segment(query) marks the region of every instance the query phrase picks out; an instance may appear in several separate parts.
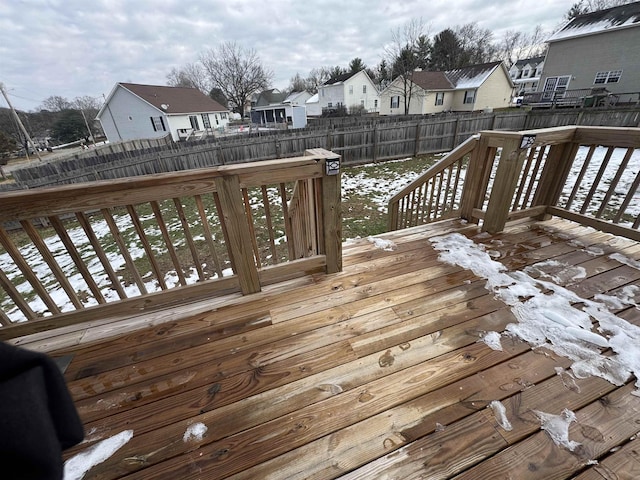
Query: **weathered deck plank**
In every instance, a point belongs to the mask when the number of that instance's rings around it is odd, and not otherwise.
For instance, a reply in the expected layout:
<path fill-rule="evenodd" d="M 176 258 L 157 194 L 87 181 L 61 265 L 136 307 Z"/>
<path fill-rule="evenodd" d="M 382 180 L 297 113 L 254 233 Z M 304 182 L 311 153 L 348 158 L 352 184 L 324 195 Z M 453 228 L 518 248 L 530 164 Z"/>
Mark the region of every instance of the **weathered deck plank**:
<path fill-rule="evenodd" d="M 396 245 L 388 252 L 364 239 L 343 244 L 344 271 L 265 288 L 261 293 L 214 304 L 214 308 L 99 341 L 96 333 L 87 331 L 85 337 L 96 341 L 54 352 L 75 354 L 65 375 L 90 438 L 68 456 L 127 428 L 135 431 L 132 439 L 104 462 L 94 467 L 85 478 L 232 478 L 236 479 L 419 478 L 567 478 L 581 473 L 588 480 L 609 470 L 634 473 L 635 450 L 624 445 L 640 430 L 639 397 L 629 398 L 632 385 L 618 388 L 598 378 L 569 380 L 560 373 L 571 364 L 567 359 L 531 348 L 519 340 L 503 341 L 504 352 L 494 351 L 478 340 L 488 331 L 501 331 L 514 320 L 513 313 L 470 272 L 441 262 L 427 239 L 457 230 L 482 244 L 510 270 L 526 269 L 533 277 L 547 274 L 529 267 L 548 260 L 572 267 L 558 282 L 586 299 L 640 284 L 640 269 L 609 256 L 617 252 L 631 259 L 640 258 L 639 244 L 563 221 L 553 220 L 544 223 L 516 222 L 498 235 L 479 234 L 478 227 L 451 221 L 382 235 Z M 580 425 L 572 427 L 571 437 L 587 445 L 589 455 L 572 453 L 552 444 L 531 410 L 560 412 L 563 408 L 576 409 Z M 488 404 L 493 400 L 503 401 L 514 430 L 502 430 Z M 202 439 L 183 441 L 186 428 L 199 421 L 209 429 Z M 625 456 L 624 466 L 608 462 L 601 468 L 585 466 L 585 455 L 594 460 Z M 629 305 L 616 314 L 640 326 L 639 310 Z M 607 439 L 602 443 L 589 437 L 597 430 Z M 604 398 L 620 406 L 615 416 Z"/>

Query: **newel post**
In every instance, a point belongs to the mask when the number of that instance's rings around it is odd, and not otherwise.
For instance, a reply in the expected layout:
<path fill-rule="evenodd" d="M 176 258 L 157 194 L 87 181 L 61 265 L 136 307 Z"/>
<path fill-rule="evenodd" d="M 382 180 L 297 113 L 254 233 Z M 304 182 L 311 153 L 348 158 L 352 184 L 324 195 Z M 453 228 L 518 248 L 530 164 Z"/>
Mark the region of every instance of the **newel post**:
<path fill-rule="evenodd" d="M 337 155 L 334 157 L 329 157 L 325 158 L 325 170 L 322 180 L 322 210 L 324 245 L 324 250 L 326 258 L 326 273 L 335 273 L 342 270 L 342 225 L 341 202 L 341 179 L 340 164 L 341 157 Z"/>
<path fill-rule="evenodd" d="M 252 236 L 247 221 L 238 175 L 230 175 L 215 178 L 216 188 L 227 232 L 230 252 L 233 259 L 242 293 L 246 295 L 259 292 L 261 288 L 251 240 Z"/>
<path fill-rule="evenodd" d="M 502 147 L 502 151 L 493 184 L 482 229 L 482 230 L 493 234 L 503 230 L 509 215 L 517 185 L 529 145 L 529 136 L 524 136 L 506 140 Z"/>

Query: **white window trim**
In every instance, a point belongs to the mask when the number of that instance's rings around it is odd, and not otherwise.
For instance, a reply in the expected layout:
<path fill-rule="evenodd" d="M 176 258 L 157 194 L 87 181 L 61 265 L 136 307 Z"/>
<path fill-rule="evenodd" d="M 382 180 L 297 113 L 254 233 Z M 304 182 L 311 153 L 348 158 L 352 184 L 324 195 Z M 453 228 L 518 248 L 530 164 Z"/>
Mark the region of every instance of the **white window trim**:
<path fill-rule="evenodd" d="M 623 72 L 623 70 L 612 70 L 610 71 L 605 71 L 597 72 L 594 78 L 594 85 L 601 85 L 611 83 L 617 83 L 619 82 Z M 600 79 L 603 81 L 598 81 Z"/>

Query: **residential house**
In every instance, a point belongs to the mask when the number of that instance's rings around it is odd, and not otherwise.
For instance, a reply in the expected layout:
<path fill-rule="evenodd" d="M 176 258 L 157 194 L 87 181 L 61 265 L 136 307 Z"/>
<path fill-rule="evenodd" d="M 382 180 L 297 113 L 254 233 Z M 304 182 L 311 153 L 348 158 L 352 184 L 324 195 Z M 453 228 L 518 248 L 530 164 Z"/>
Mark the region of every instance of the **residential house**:
<path fill-rule="evenodd" d="M 169 135 L 176 141 L 212 132 L 216 129 L 222 129 L 229 123 L 230 111 L 195 88 L 190 88 L 122 83 L 116 83 L 96 117 L 100 122 L 109 142 L 137 139 L 157 138 Z"/>
<path fill-rule="evenodd" d="M 544 66 L 544 56 L 519 60 L 510 67 L 509 72 L 511 79 L 515 86 L 514 95 L 521 96 L 526 93 L 534 92 L 537 90 Z"/>
<path fill-rule="evenodd" d="M 251 103 L 251 109 L 257 107 L 270 106 L 268 105 L 278 104 L 282 103 L 287 97 L 286 92 L 281 92 L 277 89 L 268 89 L 254 94 Z"/>
<path fill-rule="evenodd" d="M 322 108 L 319 102 L 319 95 L 317 92 L 309 98 L 305 103 L 307 117 L 320 117 L 322 114 Z"/>
<path fill-rule="evenodd" d="M 554 99 L 567 90 L 588 89 L 594 93 L 603 92 L 615 94 L 621 101 L 625 97 L 637 97 L 637 93 L 640 89 L 640 1 L 624 5 L 577 16 L 549 38 L 543 73 L 538 89 L 542 94 L 543 99 Z"/>
<path fill-rule="evenodd" d="M 318 88 L 318 105 L 322 111 L 331 110 L 340 107 L 344 107 L 351 112 L 363 109 L 366 113 L 379 112 L 379 94 L 376 86 L 364 69 L 354 74 L 350 73 L 331 78 Z"/>
<path fill-rule="evenodd" d="M 305 128 L 307 123 L 305 102 L 312 96 L 307 92 L 293 92 L 288 95 L 279 93 L 275 95 L 272 90 L 267 93 L 263 92 L 258 95 L 255 103 L 252 107 L 251 114 L 252 123 L 264 125 L 277 124 L 292 128 Z"/>
<path fill-rule="evenodd" d="M 443 72 L 414 71 L 405 86 L 402 76 L 397 78 L 380 94 L 381 100 L 380 115 L 394 115 L 405 114 L 405 99 L 409 99 L 409 114 L 431 114 L 448 111 L 470 111 L 508 107 L 514 86 L 506 68 L 502 62 L 491 62 Z"/>

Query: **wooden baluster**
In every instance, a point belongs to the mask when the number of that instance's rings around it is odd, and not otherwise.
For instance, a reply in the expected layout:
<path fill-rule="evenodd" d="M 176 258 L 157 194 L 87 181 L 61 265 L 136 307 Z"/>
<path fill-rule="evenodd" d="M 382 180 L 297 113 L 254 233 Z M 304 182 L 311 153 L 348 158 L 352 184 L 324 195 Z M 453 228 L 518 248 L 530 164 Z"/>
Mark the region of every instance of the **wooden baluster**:
<path fill-rule="evenodd" d="M 43 240 L 29 220 L 21 220 L 20 223 L 31 240 L 40 253 L 43 259 L 48 266 L 51 272 L 70 300 L 76 309 L 81 309 L 85 307 L 79 299 L 75 290 L 71 285 L 66 274 L 62 270 L 54 256 L 48 248 Z"/>
<path fill-rule="evenodd" d="M 25 300 L 23 294 L 19 292 L 11 282 L 4 272 L 0 268 L 0 285 L 23 314 L 27 320 L 33 320 L 38 317 Z M 2 312 L 8 322 L 7 325 L 11 323 L 6 315 Z"/>
<path fill-rule="evenodd" d="M 169 254 L 177 274 L 180 285 L 184 286 L 187 285 L 186 279 L 183 272 L 183 269 L 178 258 L 175 248 L 173 244 L 167 227 L 162 214 L 159 203 L 155 200 L 150 203 L 157 224 L 160 229 L 162 235 Z"/>
<path fill-rule="evenodd" d="M 209 248 L 210 252 L 218 278 L 222 278 L 222 271 L 221 266 L 215 247 L 213 240 L 213 236 L 205 210 L 203 201 L 200 195 L 195 196 L 196 203 L 203 226 L 205 239 Z"/>
<path fill-rule="evenodd" d="M 96 300 L 100 304 L 104 304 L 106 301 L 87 266 L 78 251 L 76 247 L 69 236 L 65 227 L 61 220 L 56 216 L 49 216 L 48 220 L 55 230 L 73 261 Z"/>
<path fill-rule="evenodd" d="M 43 285 L 34 273 L 29 265 L 23 257 L 19 250 L 11 240 L 6 231 L 0 225 L 0 243 L 11 257 L 16 265 L 20 270 L 27 281 L 45 304 L 51 313 L 60 313 L 60 310 L 56 303 L 51 298 Z"/>
<path fill-rule="evenodd" d="M 205 280 L 204 272 L 202 266 L 192 234 L 189 225 L 184 209 L 179 198 L 173 198 L 173 202 L 179 217 L 182 227 L 182 232 L 184 235 L 193 260 L 198 277 L 201 282 Z"/>
<path fill-rule="evenodd" d="M 108 209 L 101 209 L 101 213 L 105 219 L 113 237 L 120 250 L 120 252 L 124 259 L 129 271 L 131 274 L 140 292 L 144 295 L 149 294 L 141 277 L 129 252 L 126 244 L 111 213 Z"/>
<path fill-rule="evenodd" d="M 274 231 L 272 222 L 272 218 L 269 200 L 266 186 L 262 185 L 261 187 L 263 203 L 264 203 L 266 221 L 269 238 L 270 249 L 274 264 L 278 264 L 279 260 L 276 248 L 275 241 Z"/>
<path fill-rule="evenodd" d="M 117 292 L 120 299 L 126 299 L 127 296 L 116 274 L 113 269 L 109 260 L 92 228 L 89 220 L 85 214 L 81 212 L 77 212 L 75 215 L 88 238 L 110 281 L 113 289 Z"/>
<path fill-rule="evenodd" d="M 616 189 L 619 182 L 628 165 L 631 158 L 634 152 L 634 148 L 628 148 L 624 157 L 614 177 L 611 181 L 607 192 L 601 202 L 600 208 L 597 210 L 596 219 L 601 217 L 611 198 Z"/>
<path fill-rule="evenodd" d="M 151 268 L 162 290 L 166 290 L 167 286 L 164 278 L 164 274 L 162 273 L 155 257 L 155 254 L 149 242 L 139 217 L 133 205 L 127 205 L 126 208 L 133 223 L 135 229 L 145 251 L 147 258 L 150 262 Z"/>

